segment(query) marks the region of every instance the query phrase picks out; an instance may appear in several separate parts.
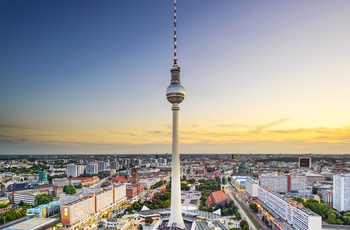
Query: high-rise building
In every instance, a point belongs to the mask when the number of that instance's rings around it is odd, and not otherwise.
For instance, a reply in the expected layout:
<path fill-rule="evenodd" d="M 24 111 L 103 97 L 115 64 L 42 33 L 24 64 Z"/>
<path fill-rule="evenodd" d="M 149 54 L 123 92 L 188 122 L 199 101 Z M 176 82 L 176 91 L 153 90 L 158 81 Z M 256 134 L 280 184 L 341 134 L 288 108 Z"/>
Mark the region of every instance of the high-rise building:
<path fill-rule="evenodd" d="M 73 178 L 78 176 L 77 171 L 77 165 L 75 164 L 67 164 L 66 169 L 66 173 L 68 178 L 70 177 L 74 177 Z"/>
<path fill-rule="evenodd" d="M 98 172 L 103 171 L 104 171 L 106 167 L 105 168 L 106 164 L 104 161 L 99 161 L 98 164 Z"/>
<path fill-rule="evenodd" d="M 119 170 L 119 162 L 116 160 L 114 160 L 110 162 L 110 169 L 114 169 Z"/>
<path fill-rule="evenodd" d="M 41 183 L 47 183 L 48 181 L 48 172 L 46 170 L 42 169 L 38 172 L 38 181 Z"/>
<path fill-rule="evenodd" d="M 333 175 L 333 208 L 339 211 L 341 211 L 350 210 L 350 174 L 342 174 L 340 175 Z"/>
<path fill-rule="evenodd" d="M 86 174 L 96 174 L 98 173 L 97 164 L 96 164 L 92 162 L 88 162 L 86 165 Z"/>
<path fill-rule="evenodd" d="M 172 105 L 173 116 L 172 139 L 172 179 L 171 186 L 172 190 L 171 195 L 171 211 L 170 218 L 168 223 L 168 227 L 176 227 L 180 229 L 186 229 L 183 219 L 182 214 L 181 202 L 180 171 L 180 161 L 179 136 L 178 123 L 179 109 L 179 104 L 184 100 L 186 93 L 184 88 L 181 84 L 180 79 L 180 68 L 177 63 L 177 55 L 176 51 L 177 47 L 176 22 L 176 0 L 174 0 L 174 51 L 173 66 L 171 70 L 171 84 L 167 87 L 166 94 L 167 99 Z"/>
<path fill-rule="evenodd" d="M 77 176 L 81 176 L 79 175 L 84 174 L 85 168 L 87 166 L 83 165 L 77 165 Z"/>

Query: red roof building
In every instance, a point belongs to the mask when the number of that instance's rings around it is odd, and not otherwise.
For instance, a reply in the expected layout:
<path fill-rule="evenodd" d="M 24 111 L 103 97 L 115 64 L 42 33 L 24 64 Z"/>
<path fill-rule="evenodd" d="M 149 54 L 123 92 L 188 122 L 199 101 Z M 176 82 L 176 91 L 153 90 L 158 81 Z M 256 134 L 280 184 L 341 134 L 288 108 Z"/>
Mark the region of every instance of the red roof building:
<path fill-rule="evenodd" d="M 212 192 L 208 197 L 205 203 L 206 203 L 206 207 L 213 207 L 215 208 L 220 205 L 223 206 L 225 206 L 228 202 L 229 204 L 230 199 L 229 195 L 224 192 L 223 190 L 219 190 L 219 191 Z"/>

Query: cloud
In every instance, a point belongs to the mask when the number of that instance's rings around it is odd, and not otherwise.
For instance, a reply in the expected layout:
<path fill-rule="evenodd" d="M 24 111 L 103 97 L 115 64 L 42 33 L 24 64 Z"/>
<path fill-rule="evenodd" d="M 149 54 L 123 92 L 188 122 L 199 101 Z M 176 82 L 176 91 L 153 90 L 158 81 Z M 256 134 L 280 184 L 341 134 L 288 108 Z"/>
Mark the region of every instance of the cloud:
<path fill-rule="evenodd" d="M 16 126 L 11 124 L 9 125 L 1 125 L 0 123 L 0 128 L 7 128 L 5 129 L 9 128 L 20 129 L 24 127 L 22 127 Z"/>
<path fill-rule="evenodd" d="M 289 118 L 283 118 L 279 120 L 274 122 L 269 123 L 264 125 L 259 125 L 261 126 L 256 127 L 255 131 L 259 131 L 257 132 L 263 131 L 269 128 L 271 128 L 285 122 L 289 120 Z"/>

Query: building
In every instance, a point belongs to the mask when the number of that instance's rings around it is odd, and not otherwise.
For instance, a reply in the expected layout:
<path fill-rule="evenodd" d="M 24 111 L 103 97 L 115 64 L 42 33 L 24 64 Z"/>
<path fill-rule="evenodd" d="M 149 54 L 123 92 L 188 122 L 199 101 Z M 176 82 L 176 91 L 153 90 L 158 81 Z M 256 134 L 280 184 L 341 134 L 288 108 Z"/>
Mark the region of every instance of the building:
<path fill-rule="evenodd" d="M 87 196 L 83 198 L 61 206 L 61 222 L 64 228 L 65 227 L 69 227 L 73 225 L 77 224 L 83 220 L 89 221 L 90 217 L 95 213 L 95 197 L 93 196 Z"/>
<path fill-rule="evenodd" d="M 287 190 L 290 191 L 305 190 L 307 187 L 307 177 L 305 176 L 290 175 L 286 175 L 287 179 Z"/>
<path fill-rule="evenodd" d="M 32 218 L 19 223 L 13 225 L 9 227 L 4 228 L 4 230 L 13 230 L 24 229 L 29 230 L 48 229 L 55 229 L 56 225 L 59 223 L 59 219 L 55 218 Z"/>
<path fill-rule="evenodd" d="M 98 189 L 94 190 L 89 190 L 88 193 L 81 194 L 79 197 L 73 196 L 69 196 L 67 200 L 69 202 L 61 202 L 61 221 L 63 229 L 74 229 L 91 224 L 95 223 L 97 219 L 103 216 L 107 215 L 113 211 L 119 209 L 126 201 L 125 184 L 115 184 L 111 187 L 101 190 Z"/>
<path fill-rule="evenodd" d="M 258 199 L 262 202 L 272 210 L 296 230 L 306 230 L 310 229 L 315 230 L 322 230 L 322 218 L 318 215 L 305 208 L 300 204 L 294 201 L 289 201 L 278 193 L 274 192 L 270 189 L 266 189 L 260 186 L 258 188 Z"/>
<path fill-rule="evenodd" d="M 85 173 L 85 167 L 87 166 L 83 165 L 77 165 L 77 176 L 79 176 Z"/>
<path fill-rule="evenodd" d="M 38 181 L 41 183 L 48 183 L 48 172 L 46 170 L 42 169 L 38 172 Z"/>
<path fill-rule="evenodd" d="M 22 201 L 27 204 L 34 205 L 35 203 L 35 198 L 38 194 L 37 193 L 25 192 L 15 192 L 14 194 L 13 192 L 13 197 L 14 201 L 13 202 L 14 204 L 18 204 Z"/>
<path fill-rule="evenodd" d="M 342 174 L 338 175 L 334 175 L 333 178 L 333 208 L 339 211 L 341 211 L 350 210 L 350 174 Z"/>
<path fill-rule="evenodd" d="M 229 204 L 230 199 L 229 195 L 224 192 L 223 190 L 219 190 L 219 191 L 212 192 L 208 197 L 205 203 L 207 208 L 212 207 L 216 208 L 216 207 L 220 206 L 224 207 L 228 202 Z"/>
<path fill-rule="evenodd" d="M 97 174 L 98 172 L 97 164 L 96 164 L 92 162 L 88 162 L 86 165 L 86 174 L 92 174 L 90 175 L 94 174 Z"/>
<path fill-rule="evenodd" d="M 313 173 L 307 172 L 309 173 L 304 173 L 304 177 L 305 175 L 307 179 L 307 185 L 309 186 L 313 186 L 314 184 L 315 183 L 320 182 L 324 182 L 325 180 L 325 175 Z"/>
<path fill-rule="evenodd" d="M 252 179 L 248 179 L 250 180 L 246 180 L 246 188 L 245 186 L 246 191 L 250 196 L 256 198 L 254 197 L 258 197 L 258 188 L 259 186 L 257 182 Z"/>
<path fill-rule="evenodd" d="M 310 168 L 311 166 L 311 157 L 299 157 L 298 166 L 301 168 Z"/>
<path fill-rule="evenodd" d="M 120 170 L 119 169 L 119 162 L 116 160 L 114 160 L 110 162 L 110 169 Z"/>
<path fill-rule="evenodd" d="M 99 161 L 98 164 L 98 172 L 103 171 L 106 169 L 106 163 L 103 161 Z"/>
<path fill-rule="evenodd" d="M 134 168 L 133 167 L 132 172 L 131 185 L 128 185 L 126 188 L 126 196 L 130 199 L 132 199 L 140 194 L 144 189 L 144 184 L 139 183 L 138 173 L 138 169 Z"/>
<path fill-rule="evenodd" d="M 53 178 L 52 180 L 52 184 L 55 186 L 59 186 L 63 187 L 69 184 L 68 180 L 66 179 L 68 178 Z"/>
<path fill-rule="evenodd" d="M 78 176 L 77 169 L 77 165 L 75 164 L 67 164 L 66 169 L 67 169 L 66 172 L 68 178 L 72 177 L 76 177 Z"/>
<path fill-rule="evenodd" d="M 288 190 L 288 181 L 286 176 L 278 176 L 274 175 L 264 174 L 265 175 L 261 175 L 259 179 L 259 186 L 260 186 L 264 188 L 270 188 L 275 192 L 287 192 Z"/>

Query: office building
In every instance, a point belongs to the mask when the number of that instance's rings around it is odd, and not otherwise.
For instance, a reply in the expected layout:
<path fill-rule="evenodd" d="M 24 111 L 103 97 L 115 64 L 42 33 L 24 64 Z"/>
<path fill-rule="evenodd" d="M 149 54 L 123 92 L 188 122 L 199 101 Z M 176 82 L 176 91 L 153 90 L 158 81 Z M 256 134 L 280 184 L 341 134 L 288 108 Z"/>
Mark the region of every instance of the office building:
<path fill-rule="evenodd" d="M 333 175 L 333 208 L 339 211 L 341 211 L 350 210 L 350 174 L 340 174 L 338 175 Z"/>

